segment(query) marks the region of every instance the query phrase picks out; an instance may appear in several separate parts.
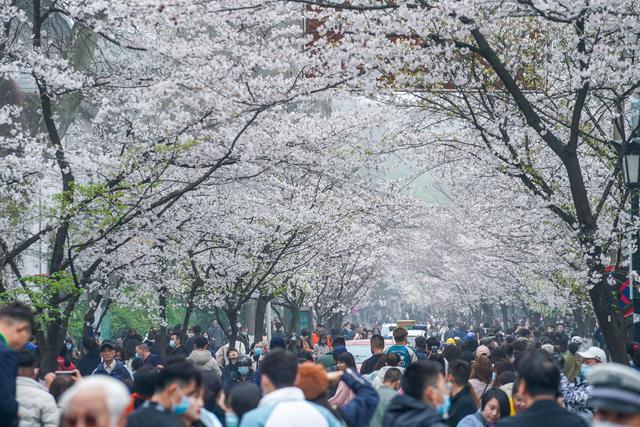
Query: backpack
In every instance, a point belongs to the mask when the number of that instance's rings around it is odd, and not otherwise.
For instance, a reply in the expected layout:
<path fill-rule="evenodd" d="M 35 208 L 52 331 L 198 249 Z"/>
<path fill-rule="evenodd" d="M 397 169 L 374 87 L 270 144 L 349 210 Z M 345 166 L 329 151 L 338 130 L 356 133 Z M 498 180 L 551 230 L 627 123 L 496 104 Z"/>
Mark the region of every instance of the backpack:
<path fill-rule="evenodd" d="M 393 345 L 386 350 L 386 354 L 397 354 L 400 358 L 402 368 L 406 368 L 410 365 L 412 361 L 411 359 L 411 355 L 407 347 L 403 345 Z"/>

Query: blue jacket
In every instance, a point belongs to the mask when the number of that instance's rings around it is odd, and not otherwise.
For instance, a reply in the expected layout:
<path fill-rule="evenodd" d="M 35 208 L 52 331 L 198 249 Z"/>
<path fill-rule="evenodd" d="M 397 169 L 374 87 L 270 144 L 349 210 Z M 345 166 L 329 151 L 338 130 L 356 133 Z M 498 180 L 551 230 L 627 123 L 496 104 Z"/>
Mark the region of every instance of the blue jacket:
<path fill-rule="evenodd" d="M 92 375 L 107 375 L 120 380 L 132 380 L 131 376 L 129 372 L 122 362 L 116 359 L 116 365 L 110 373 L 107 372 L 104 367 L 104 363 L 100 363 L 97 367 L 93 372 Z"/>
<path fill-rule="evenodd" d="M 352 427 L 363 427 L 368 425 L 372 418 L 376 410 L 379 400 L 379 395 L 370 383 L 365 380 L 349 368 L 344 374 L 342 379 L 346 384 L 354 393 L 356 397 L 348 403 L 340 407 L 339 410 L 347 424 Z"/>
<path fill-rule="evenodd" d="M 156 367 L 163 364 L 162 358 L 158 355 L 153 353 L 150 353 L 147 358 L 142 362 L 144 363 L 142 364 L 151 366 Z"/>
<path fill-rule="evenodd" d="M 18 354 L 5 344 L 3 337 L 0 337 L 0 426 L 5 427 L 13 427 L 18 426 L 18 404 L 16 400 L 16 380 L 19 363 Z"/>

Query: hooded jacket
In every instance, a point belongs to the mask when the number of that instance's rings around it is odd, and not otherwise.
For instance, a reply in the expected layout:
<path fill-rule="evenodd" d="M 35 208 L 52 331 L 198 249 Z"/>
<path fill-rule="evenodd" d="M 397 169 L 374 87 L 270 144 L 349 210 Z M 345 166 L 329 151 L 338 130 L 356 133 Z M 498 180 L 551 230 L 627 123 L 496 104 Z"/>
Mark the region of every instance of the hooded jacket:
<path fill-rule="evenodd" d="M 20 427 L 40 426 L 47 427 L 56 427 L 59 421 L 58 410 L 55 400 L 46 388 L 33 379 L 19 375 L 16 379 L 16 398 L 19 405 Z"/>
<path fill-rule="evenodd" d="M 383 420 L 384 427 L 448 427 L 444 421 L 434 408 L 419 400 L 407 395 L 398 395 L 391 400 Z"/>
<path fill-rule="evenodd" d="M 197 368 L 204 371 L 210 371 L 214 373 L 218 378 L 222 378 L 222 373 L 216 360 L 212 356 L 210 351 L 205 349 L 194 349 L 191 353 L 187 359 L 191 361 L 195 366 Z"/>
<path fill-rule="evenodd" d="M 258 408 L 248 412 L 242 417 L 240 427 L 275 427 L 285 425 L 289 427 L 342 427 L 342 425 L 329 410 L 306 400 L 303 391 L 296 387 L 286 387 L 274 391 L 264 396 L 260 401 Z"/>

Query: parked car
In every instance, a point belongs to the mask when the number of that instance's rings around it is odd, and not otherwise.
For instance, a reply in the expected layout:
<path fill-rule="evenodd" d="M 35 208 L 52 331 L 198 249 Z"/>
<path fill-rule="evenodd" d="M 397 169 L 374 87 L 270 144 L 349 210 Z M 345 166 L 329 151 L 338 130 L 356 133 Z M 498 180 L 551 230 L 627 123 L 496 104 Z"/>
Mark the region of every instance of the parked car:
<path fill-rule="evenodd" d="M 371 352 L 370 341 L 367 339 L 361 339 L 359 340 L 352 340 L 346 341 L 346 346 L 347 350 L 353 355 L 357 366 L 359 370 L 362 363 L 372 355 Z M 389 346 L 393 344 L 392 340 L 385 339 L 385 347 Z"/>

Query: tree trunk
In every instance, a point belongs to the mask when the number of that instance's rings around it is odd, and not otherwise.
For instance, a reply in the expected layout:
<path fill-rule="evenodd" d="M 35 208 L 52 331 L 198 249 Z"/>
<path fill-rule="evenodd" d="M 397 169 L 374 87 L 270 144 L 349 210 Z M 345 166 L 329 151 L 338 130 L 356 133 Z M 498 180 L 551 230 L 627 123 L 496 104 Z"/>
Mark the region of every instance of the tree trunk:
<path fill-rule="evenodd" d="M 265 319 L 266 309 L 268 303 L 273 297 L 260 295 L 257 301 L 256 311 L 255 315 L 254 332 L 254 343 L 262 342 L 262 338 L 265 334 Z"/>
<path fill-rule="evenodd" d="M 502 317 L 503 326 L 506 331 L 509 327 L 510 323 L 510 321 L 508 313 L 508 306 L 502 303 L 501 302 L 500 306 Z"/>
<path fill-rule="evenodd" d="M 98 294 L 93 300 L 84 316 L 83 323 L 82 336 L 83 340 L 89 338 L 89 332 L 93 326 L 95 322 L 95 314 L 102 300 L 103 296 Z"/>
<path fill-rule="evenodd" d="M 299 321 L 299 315 L 300 311 L 299 307 L 295 306 L 291 306 L 291 316 L 289 332 L 291 334 L 295 333 L 297 334 L 298 325 Z"/>
<path fill-rule="evenodd" d="M 628 365 L 629 361 L 625 345 L 625 333 L 622 320 L 619 311 L 611 294 L 609 285 L 605 276 L 600 282 L 589 291 L 589 293 L 595 312 L 596 318 L 604 336 L 607 347 L 610 353 L 611 361 Z"/>
<path fill-rule="evenodd" d="M 197 279 L 193 281 L 189 294 L 188 301 L 183 322 L 182 329 L 184 332 L 188 331 L 189 320 L 194 308 L 195 302 L 194 304 L 196 293 L 200 286 L 199 282 Z"/>
<path fill-rule="evenodd" d="M 579 308 L 572 307 L 571 310 L 573 314 L 574 318 L 576 322 L 576 330 L 574 334 L 584 338 L 590 331 L 587 326 L 585 316 L 582 309 L 578 307 Z"/>
<path fill-rule="evenodd" d="M 330 332 L 333 328 L 337 328 L 340 329 L 342 325 L 343 315 L 342 313 L 334 313 L 327 319 L 326 330 Z"/>
<path fill-rule="evenodd" d="M 229 348 L 234 348 L 237 340 L 238 332 L 237 321 L 238 323 L 238 310 L 234 309 L 224 309 L 229 321 L 231 330 L 231 334 L 228 338 L 229 342 Z M 244 349 L 247 350 L 249 349 Z"/>
<path fill-rule="evenodd" d="M 167 288 L 163 287 L 160 289 L 159 298 L 160 314 L 161 324 L 158 338 L 159 342 L 158 344 L 160 351 L 160 356 L 164 358 L 167 356 L 167 330 L 166 323 L 167 325 L 166 312 L 166 289 Z"/>
<path fill-rule="evenodd" d="M 38 338 L 38 347 L 40 354 L 40 361 L 41 375 L 43 376 L 50 372 L 54 372 L 57 367 L 57 363 L 56 359 L 60 350 L 63 347 L 67 321 L 57 316 L 46 324 L 46 336 L 39 334 Z"/>

